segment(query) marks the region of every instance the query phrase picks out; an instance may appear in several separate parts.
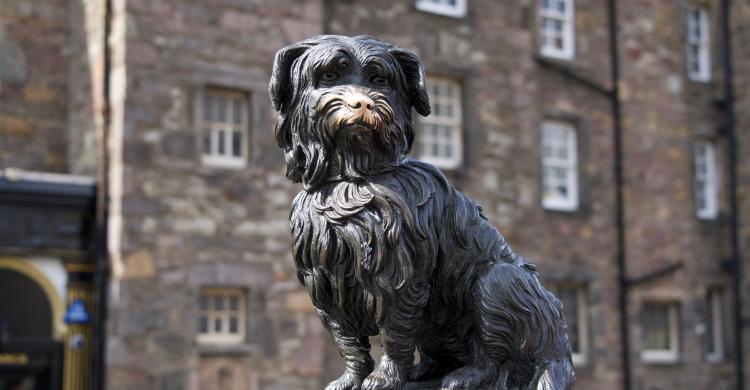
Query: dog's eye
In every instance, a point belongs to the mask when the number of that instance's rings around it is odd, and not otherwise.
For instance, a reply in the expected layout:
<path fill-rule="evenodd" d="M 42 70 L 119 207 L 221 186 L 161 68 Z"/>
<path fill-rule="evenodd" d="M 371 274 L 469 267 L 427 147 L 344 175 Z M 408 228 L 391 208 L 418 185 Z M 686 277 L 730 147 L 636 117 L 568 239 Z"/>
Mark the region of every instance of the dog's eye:
<path fill-rule="evenodd" d="M 374 76 L 370 78 L 370 83 L 377 86 L 387 86 L 389 82 L 387 78 L 382 76 Z"/>
<path fill-rule="evenodd" d="M 339 74 L 336 72 L 329 71 L 324 73 L 323 72 L 322 79 L 324 81 L 334 81 L 338 79 L 339 78 Z"/>

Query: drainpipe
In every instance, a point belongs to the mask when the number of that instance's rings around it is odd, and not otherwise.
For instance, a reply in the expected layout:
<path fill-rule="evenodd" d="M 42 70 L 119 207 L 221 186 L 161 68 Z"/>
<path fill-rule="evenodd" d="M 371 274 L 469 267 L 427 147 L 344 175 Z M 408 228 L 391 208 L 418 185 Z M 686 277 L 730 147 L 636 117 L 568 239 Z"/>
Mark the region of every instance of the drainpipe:
<path fill-rule="evenodd" d="M 743 367 L 744 367 L 742 306 L 741 287 L 742 267 L 739 246 L 739 236 L 738 217 L 739 211 L 737 203 L 737 146 L 735 130 L 735 117 L 733 83 L 730 13 L 731 5 L 729 0 L 722 0 L 721 7 L 722 51 L 723 59 L 724 107 L 725 121 L 723 125 L 727 139 L 729 158 L 728 164 L 730 188 L 729 194 L 730 212 L 732 283 L 734 309 L 733 314 L 735 335 L 736 357 L 735 356 L 737 389 L 744 390 L 744 382 Z"/>
<path fill-rule="evenodd" d="M 109 167 L 108 160 L 108 154 L 110 119 L 110 78 L 111 60 L 109 40 L 111 33 L 112 11 L 112 0 L 104 0 L 105 12 L 104 18 L 103 57 L 104 76 L 102 93 L 103 105 L 103 125 L 98 131 L 98 161 L 95 221 L 96 236 L 95 253 L 96 259 L 95 288 L 95 296 L 94 303 L 96 307 L 93 326 L 94 336 L 93 365 L 93 388 L 98 390 L 105 389 L 106 349 L 106 326 L 108 295 L 109 264 L 107 238 L 108 194 Z"/>
<path fill-rule="evenodd" d="M 623 190 L 624 186 L 622 140 L 622 118 L 619 95 L 619 80 L 620 82 L 617 28 L 617 0 L 608 0 L 608 16 L 612 87 L 611 92 L 611 100 L 613 127 L 614 166 L 616 221 L 616 261 L 618 273 L 618 300 L 621 324 L 620 330 L 623 390 L 631 390 L 631 370 L 628 307 L 628 281 L 626 273 L 626 251 Z"/>

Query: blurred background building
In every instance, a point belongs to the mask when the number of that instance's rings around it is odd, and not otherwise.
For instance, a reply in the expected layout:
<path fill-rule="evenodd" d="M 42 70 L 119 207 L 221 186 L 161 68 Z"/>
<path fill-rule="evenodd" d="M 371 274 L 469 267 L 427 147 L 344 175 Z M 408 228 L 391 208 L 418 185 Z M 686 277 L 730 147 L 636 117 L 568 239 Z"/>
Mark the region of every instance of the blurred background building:
<path fill-rule="evenodd" d="M 297 279 L 291 258 L 287 214 L 298 187 L 285 179 L 282 154 L 272 138 L 274 117 L 266 91 L 274 52 L 285 45 L 320 33 L 369 34 L 417 52 L 426 63 L 433 115 L 420 119 L 414 156 L 441 166 L 455 186 L 483 204 L 486 214 L 521 254 L 538 262 L 544 282 L 564 301 L 579 389 L 743 389 L 738 370 L 748 352 L 749 280 L 741 271 L 740 255 L 750 256 L 750 1 L 734 0 L 728 15 L 721 0 L 645 0 L 620 2 L 596 0 L 3 0 L 0 4 L 0 389 L 321 389 L 344 368 Z"/>

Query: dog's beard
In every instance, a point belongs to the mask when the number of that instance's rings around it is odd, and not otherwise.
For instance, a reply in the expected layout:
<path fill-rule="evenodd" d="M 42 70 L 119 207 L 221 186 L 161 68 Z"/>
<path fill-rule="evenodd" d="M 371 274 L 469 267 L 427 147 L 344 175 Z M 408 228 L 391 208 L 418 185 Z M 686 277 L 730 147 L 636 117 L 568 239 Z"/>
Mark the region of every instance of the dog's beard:
<path fill-rule="evenodd" d="M 396 122 L 394 111 L 384 96 L 376 93 L 367 95 L 374 101 L 374 109 L 361 116 L 355 114 L 347 108 L 339 94 L 331 93 L 322 95 L 318 101 L 313 118 L 313 127 L 333 160 L 328 176 L 350 179 L 359 179 L 387 171 L 398 165 L 408 150 L 408 134 L 410 129 L 402 128 L 411 124 Z"/>

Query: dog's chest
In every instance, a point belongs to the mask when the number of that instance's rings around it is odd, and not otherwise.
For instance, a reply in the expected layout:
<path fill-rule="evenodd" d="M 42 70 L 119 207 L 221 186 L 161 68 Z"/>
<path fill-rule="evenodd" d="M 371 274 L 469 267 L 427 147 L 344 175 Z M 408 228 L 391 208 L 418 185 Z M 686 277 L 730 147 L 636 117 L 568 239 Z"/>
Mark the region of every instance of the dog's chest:
<path fill-rule="evenodd" d="M 369 268 L 374 246 L 377 240 L 389 227 L 385 225 L 384 212 L 375 200 L 375 195 L 366 186 L 347 182 L 342 182 L 315 192 L 301 192 L 294 201 L 291 219 L 295 243 L 294 252 L 297 265 L 305 268 L 322 267 L 326 270 L 335 273 L 337 265 L 346 264 L 351 262 Z"/>

